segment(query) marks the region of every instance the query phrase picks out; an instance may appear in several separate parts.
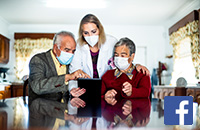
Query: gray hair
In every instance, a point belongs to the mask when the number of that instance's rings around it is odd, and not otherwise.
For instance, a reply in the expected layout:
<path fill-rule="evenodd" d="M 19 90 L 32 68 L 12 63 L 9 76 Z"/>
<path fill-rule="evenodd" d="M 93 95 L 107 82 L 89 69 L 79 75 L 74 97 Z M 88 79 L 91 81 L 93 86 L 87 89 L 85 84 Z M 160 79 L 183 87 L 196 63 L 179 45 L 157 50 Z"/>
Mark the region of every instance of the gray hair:
<path fill-rule="evenodd" d="M 53 45 L 56 44 L 58 45 L 58 48 L 60 48 L 61 43 L 63 35 L 64 36 L 69 36 L 73 38 L 75 42 L 75 40 L 74 36 L 71 32 L 65 31 L 61 31 L 57 33 L 54 35 L 53 41 Z"/>
<path fill-rule="evenodd" d="M 117 47 L 125 45 L 127 48 L 128 46 L 130 56 L 134 53 L 136 52 L 136 47 L 133 41 L 126 37 L 124 38 L 122 38 L 115 44 L 114 49 L 115 51 L 116 47 Z"/>

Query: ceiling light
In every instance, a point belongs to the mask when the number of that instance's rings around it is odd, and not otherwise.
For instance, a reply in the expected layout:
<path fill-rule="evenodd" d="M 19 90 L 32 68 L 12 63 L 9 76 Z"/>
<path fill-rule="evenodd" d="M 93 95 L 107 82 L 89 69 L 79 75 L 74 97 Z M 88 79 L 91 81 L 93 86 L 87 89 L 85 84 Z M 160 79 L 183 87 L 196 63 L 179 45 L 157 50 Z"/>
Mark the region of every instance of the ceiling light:
<path fill-rule="evenodd" d="M 45 2 L 47 7 L 60 8 L 70 8 L 75 9 L 73 8 L 78 9 L 88 9 L 95 8 L 93 9 L 102 8 L 106 8 L 106 4 L 107 5 L 105 1 L 106 0 L 48 0 L 46 1 Z"/>

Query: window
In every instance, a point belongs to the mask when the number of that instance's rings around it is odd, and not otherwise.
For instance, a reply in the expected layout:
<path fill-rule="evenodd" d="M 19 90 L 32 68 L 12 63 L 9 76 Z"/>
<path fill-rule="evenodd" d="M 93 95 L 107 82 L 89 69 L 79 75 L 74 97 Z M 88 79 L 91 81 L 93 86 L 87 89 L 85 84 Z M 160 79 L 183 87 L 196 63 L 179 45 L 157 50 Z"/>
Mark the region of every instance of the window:
<path fill-rule="evenodd" d="M 199 26 L 198 28 L 199 21 L 194 19 L 193 21 L 188 23 L 184 26 L 180 28 L 176 28 L 180 26 L 174 26 L 170 29 L 172 30 L 176 30 L 174 28 L 178 29 L 177 30 L 176 32 L 172 32 L 171 30 L 170 40 L 170 44 L 173 45 L 173 51 L 174 63 L 171 82 L 172 85 L 176 85 L 176 80 L 180 77 L 184 77 L 187 81 L 188 85 L 196 85 L 198 81 L 200 72 L 200 54 L 199 33 Z M 186 18 L 181 21 L 183 21 L 187 22 L 188 18 L 189 20 L 188 16 L 192 15 L 192 16 L 196 14 L 194 10 L 193 12 L 189 14 Z M 180 20 L 177 24 L 178 25 L 180 24 Z"/>
<path fill-rule="evenodd" d="M 14 44 L 16 62 L 15 63 L 15 74 L 18 80 L 21 80 L 23 76 L 29 75 L 29 64 L 30 60 L 35 54 L 39 53 L 44 52 L 52 48 L 53 48 L 53 38 L 54 34 L 50 33 L 51 34 L 41 33 L 18 33 L 16 34 L 15 35 L 15 46 Z"/>
<path fill-rule="evenodd" d="M 179 77 L 182 77 L 186 79 L 188 85 L 194 85 L 198 82 L 196 77 L 195 76 L 195 68 L 193 64 L 192 58 L 191 47 L 191 41 L 190 37 L 187 37 L 179 42 L 181 43 L 177 45 L 177 55 L 175 59 L 174 58 L 174 63 L 172 77 L 171 84 L 176 85 L 176 82 Z"/>

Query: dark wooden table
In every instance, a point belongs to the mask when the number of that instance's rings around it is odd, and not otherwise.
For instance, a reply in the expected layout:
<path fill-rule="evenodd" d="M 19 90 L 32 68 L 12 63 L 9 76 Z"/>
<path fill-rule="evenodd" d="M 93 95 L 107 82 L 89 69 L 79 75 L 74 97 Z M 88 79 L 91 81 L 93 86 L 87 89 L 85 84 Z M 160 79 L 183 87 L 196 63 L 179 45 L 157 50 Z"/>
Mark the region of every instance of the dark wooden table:
<path fill-rule="evenodd" d="M 78 98 L 67 99 L 61 100 L 56 99 L 38 98 L 32 100 L 28 102 L 28 97 L 26 97 L 26 101 L 25 103 L 22 97 L 17 97 L 6 99 L 3 103 L 3 100 L 0 100 L 0 129 L 46 129 L 73 129 L 71 130 L 82 129 L 87 130 L 95 127 L 99 129 L 119 129 L 123 128 L 126 129 L 129 127 L 133 129 L 141 128 L 148 129 L 178 129 L 183 128 L 190 129 L 199 128 L 200 121 L 198 114 L 192 126 L 168 126 L 164 124 L 164 105 L 163 100 L 153 99 L 151 101 L 148 99 L 133 99 L 129 100 L 123 99 L 119 100 L 113 105 L 109 104 L 103 99 L 99 102 L 94 103 L 85 101 L 85 108 L 78 107 L 80 108 L 74 107 L 84 103 Z M 127 111 L 123 109 L 124 104 L 129 104 L 131 107 L 128 112 L 124 112 Z"/>

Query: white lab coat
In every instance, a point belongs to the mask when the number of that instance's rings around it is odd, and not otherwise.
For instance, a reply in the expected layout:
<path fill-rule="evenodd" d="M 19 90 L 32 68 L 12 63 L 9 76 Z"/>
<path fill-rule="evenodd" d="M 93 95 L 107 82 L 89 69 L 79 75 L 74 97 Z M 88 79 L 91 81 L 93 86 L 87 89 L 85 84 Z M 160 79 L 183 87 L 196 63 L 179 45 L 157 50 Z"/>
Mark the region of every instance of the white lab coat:
<path fill-rule="evenodd" d="M 69 68 L 69 72 L 71 73 L 79 69 L 83 70 L 86 73 L 92 78 L 93 76 L 93 67 L 91 55 L 88 43 L 82 46 L 81 47 L 78 43 L 76 49 L 74 56 Z M 115 43 L 116 45 L 117 39 L 110 35 L 106 35 L 106 41 L 101 47 L 99 51 L 98 59 L 97 64 L 97 69 L 100 79 L 106 71 L 110 69 L 110 66 L 108 65 L 108 61 L 113 55 L 113 50 Z M 77 81 L 70 81 L 69 84 L 69 90 L 71 90 L 71 88 L 77 87 Z"/>

